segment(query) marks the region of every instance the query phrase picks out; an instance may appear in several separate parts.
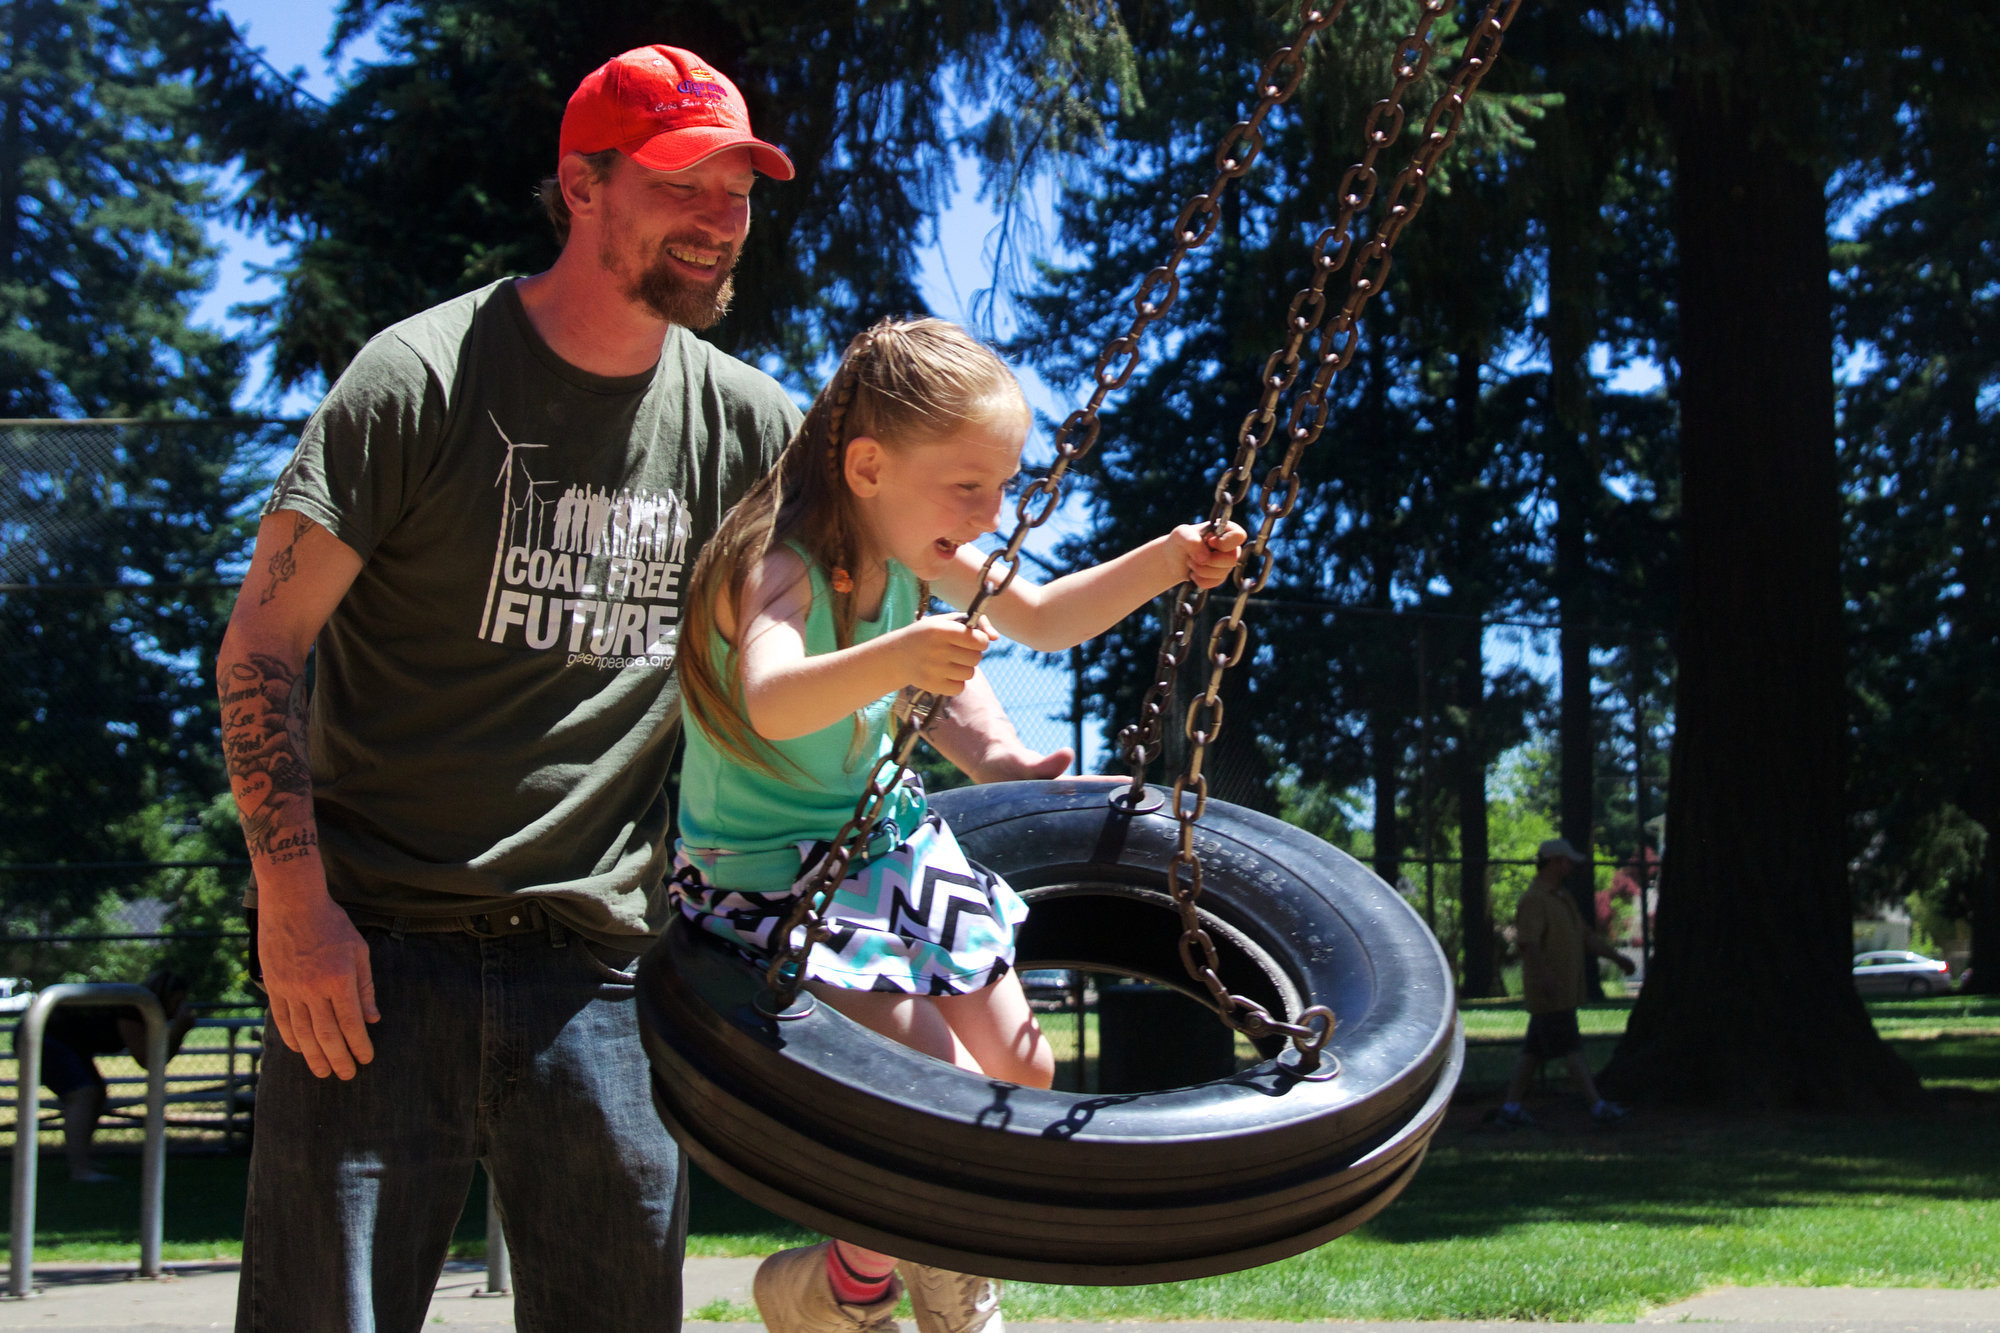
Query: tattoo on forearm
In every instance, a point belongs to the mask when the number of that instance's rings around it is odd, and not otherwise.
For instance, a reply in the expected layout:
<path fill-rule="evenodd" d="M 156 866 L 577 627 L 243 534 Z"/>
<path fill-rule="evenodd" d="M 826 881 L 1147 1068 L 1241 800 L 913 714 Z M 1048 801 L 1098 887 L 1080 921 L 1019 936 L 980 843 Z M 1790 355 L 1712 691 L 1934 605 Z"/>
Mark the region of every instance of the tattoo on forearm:
<path fill-rule="evenodd" d="M 224 757 L 251 853 L 279 864 L 312 855 L 317 845 L 307 753 L 304 674 L 276 657 L 253 653 L 224 667 L 219 685 Z"/>
<path fill-rule="evenodd" d="M 293 577 L 297 571 L 296 550 L 311 522 L 301 515 L 294 515 L 294 524 L 290 540 L 283 548 L 274 552 L 267 562 L 267 570 L 271 579 L 260 595 L 259 605 L 267 604 L 277 596 L 281 585 Z"/>

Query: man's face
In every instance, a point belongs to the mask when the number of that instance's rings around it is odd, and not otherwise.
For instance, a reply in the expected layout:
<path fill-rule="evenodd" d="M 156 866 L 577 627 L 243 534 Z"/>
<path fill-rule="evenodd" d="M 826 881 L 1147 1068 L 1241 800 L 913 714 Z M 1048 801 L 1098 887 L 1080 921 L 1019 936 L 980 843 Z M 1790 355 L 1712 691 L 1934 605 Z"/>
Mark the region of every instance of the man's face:
<path fill-rule="evenodd" d="M 731 274 L 749 227 L 748 198 L 755 179 L 748 148 L 734 148 L 713 156 L 684 171 L 659 173 L 620 156 L 600 188 L 603 197 L 599 261 L 620 282 L 626 296 L 663 320 L 698 330 L 713 326 L 727 311 L 732 294 Z"/>

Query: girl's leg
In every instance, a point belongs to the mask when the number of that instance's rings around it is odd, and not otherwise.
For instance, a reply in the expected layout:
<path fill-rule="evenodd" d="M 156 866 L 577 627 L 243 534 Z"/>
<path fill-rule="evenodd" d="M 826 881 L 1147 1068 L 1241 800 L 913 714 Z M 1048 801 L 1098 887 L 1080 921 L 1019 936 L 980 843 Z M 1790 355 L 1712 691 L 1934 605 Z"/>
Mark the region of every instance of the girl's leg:
<path fill-rule="evenodd" d="M 971 994 L 933 997 L 930 1001 L 959 1043 L 970 1055 L 974 1068 L 990 1076 L 1026 1086 L 1045 1088 L 1051 1086 L 1055 1065 L 1053 1054 L 1037 1023 L 1017 973 L 1012 970 L 995 983 Z"/>
<path fill-rule="evenodd" d="M 1054 1058 L 1035 1020 L 1016 972 L 1011 972 L 995 984 L 968 995 L 929 997 L 845 990 L 808 983 L 813 993 L 853 1020 L 896 1041 L 969 1070 L 1029 1086 L 1048 1087 L 1053 1077 Z M 898 1264 L 894 1258 L 841 1241 L 833 1241 L 828 1250 L 827 1278 L 839 1300 L 855 1303 L 842 1289 L 851 1280 L 902 1271 L 920 1333 L 996 1333 L 1003 1329 L 998 1282 L 913 1263 Z"/>
<path fill-rule="evenodd" d="M 918 1051 L 978 1073 L 981 1069 L 930 998 L 896 993 L 849 990 L 811 981 L 806 987 L 819 999 L 862 1026 Z M 837 1239 L 830 1250 L 829 1278 L 838 1297 L 850 1304 L 858 1299 L 850 1292 L 865 1291 L 861 1284 L 882 1285 L 895 1270 L 898 1259 Z"/>
<path fill-rule="evenodd" d="M 816 997 L 860 1025 L 904 1045 L 974 1072 L 985 1072 L 940 1011 L 934 998 L 901 993 L 849 990 L 818 982 L 808 982 L 806 988 Z"/>

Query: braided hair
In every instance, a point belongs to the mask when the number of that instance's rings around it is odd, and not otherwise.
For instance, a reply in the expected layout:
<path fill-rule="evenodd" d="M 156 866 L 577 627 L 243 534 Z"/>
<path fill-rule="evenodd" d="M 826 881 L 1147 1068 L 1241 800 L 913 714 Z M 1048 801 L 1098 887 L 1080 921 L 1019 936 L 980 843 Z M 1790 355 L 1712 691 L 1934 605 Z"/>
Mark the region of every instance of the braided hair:
<path fill-rule="evenodd" d="M 969 424 L 984 423 L 1003 413 L 1028 413 L 1017 380 L 996 353 L 954 324 L 928 318 L 906 321 L 884 319 L 855 337 L 771 472 L 748 491 L 701 550 L 688 582 L 677 659 L 683 706 L 724 752 L 738 761 L 775 774 L 779 757 L 751 728 L 743 702 L 735 644 L 719 633 L 715 609 L 720 603 L 735 609 L 738 629 L 743 625 L 742 596 L 750 571 L 772 550 L 795 540 L 824 571 L 853 571 L 865 553 L 861 512 L 844 473 L 847 447 L 856 437 L 872 437 L 895 451 L 944 441 Z M 852 646 L 856 609 L 853 596 L 837 591 L 833 606 L 836 647 Z M 711 634 L 722 640 L 722 651 L 710 654 Z M 920 590 L 920 609 L 927 600 L 927 587 Z"/>

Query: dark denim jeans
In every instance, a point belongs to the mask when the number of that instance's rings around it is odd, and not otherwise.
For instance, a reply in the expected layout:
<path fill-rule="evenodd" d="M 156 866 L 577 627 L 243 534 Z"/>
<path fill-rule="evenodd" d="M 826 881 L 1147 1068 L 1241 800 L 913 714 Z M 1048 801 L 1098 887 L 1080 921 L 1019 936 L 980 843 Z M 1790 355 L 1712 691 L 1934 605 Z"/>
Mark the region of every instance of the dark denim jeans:
<path fill-rule="evenodd" d="M 679 1330 L 687 1203 L 680 1154 L 654 1110 L 630 988 L 609 983 L 587 955 L 595 947 L 563 930 L 486 939 L 469 934 L 365 932 L 382 1020 L 371 1029 L 377 1055 L 351 1082 L 316 1078 L 269 1025 L 258 1089 L 237 1321 L 238 1333 L 418 1333 L 478 1161 L 485 1164 L 497 1191 L 512 1261 L 517 1328 L 537 1332 Z M 597 948 L 596 957 L 622 969 L 630 961 Z"/>

